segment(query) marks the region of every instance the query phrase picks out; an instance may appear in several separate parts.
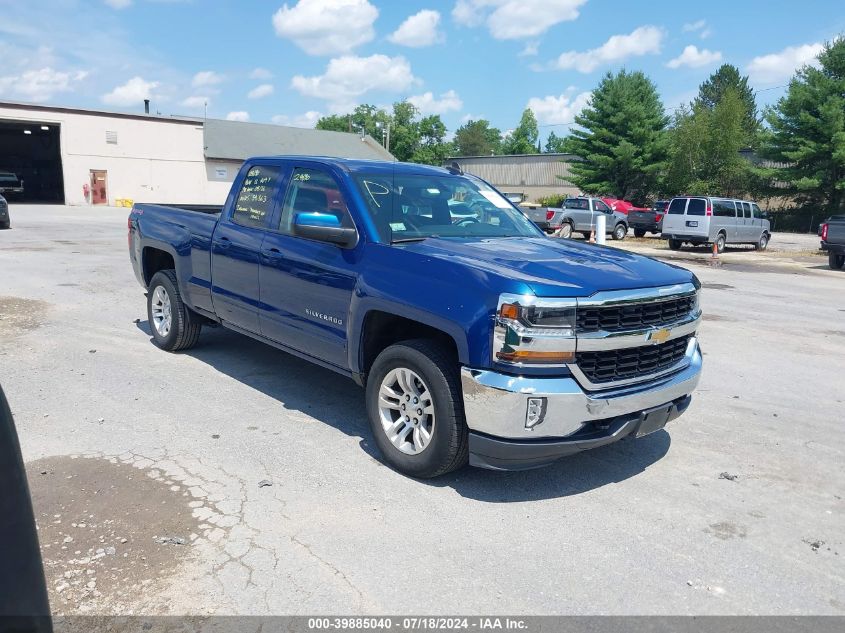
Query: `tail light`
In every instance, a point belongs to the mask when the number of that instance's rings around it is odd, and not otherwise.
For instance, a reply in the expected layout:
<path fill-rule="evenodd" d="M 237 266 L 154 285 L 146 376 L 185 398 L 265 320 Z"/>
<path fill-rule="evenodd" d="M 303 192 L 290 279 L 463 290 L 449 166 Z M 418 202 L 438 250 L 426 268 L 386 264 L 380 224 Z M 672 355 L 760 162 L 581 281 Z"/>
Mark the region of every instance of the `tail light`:
<path fill-rule="evenodd" d="M 708 204 L 706 208 L 706 216 L 712 216 L 712 206 Z"/>
<path fill-rule="evenodd" d="M 554 210 L 548 209 L 546 213 L 546 219 L 547 221 L 551 221 L 553 219 L 555 212 Z"/>
<path fill-rule="evenodd" d="M 828 233 L 828 229 L 829 227 L 827 223 L 823 223 L 821 229 L 821 238 L 823 241 L 827 241 Z"/>
<path fill-rule="evenodd" d="M 131 252 L 132 244 L 132 220 L 131 215 L 127 217 L 127 235 L 128 245 Z"/>
<path fill-rule="evenodd" d="M 659 222 L 663 217 L 663 214 L 661 213 L 655 213 L 655 222 Z"/>

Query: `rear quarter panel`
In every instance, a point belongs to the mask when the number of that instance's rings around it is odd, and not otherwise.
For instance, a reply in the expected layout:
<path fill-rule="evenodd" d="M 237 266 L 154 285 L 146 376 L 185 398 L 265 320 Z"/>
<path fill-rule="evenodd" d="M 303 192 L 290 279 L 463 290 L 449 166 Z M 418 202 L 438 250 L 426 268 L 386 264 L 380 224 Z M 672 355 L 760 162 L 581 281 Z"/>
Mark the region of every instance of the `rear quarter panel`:
<path fill-rule="evenodd" d="M 179 288 L 183 298 L 189 307 L 212 312 L 210 288 L 211 284 L 210 253 L 211 238 L 217 221 L 217 215 L 180 210 L 174 207 L 141 204 L 134 206 L 129 220 L 135 222 L 136 232 L 133 255 L 143 284 L 147 285 L 151 277 L 150 271 L 144 269 L 145 249 L 157 249 L 170 254 L 173 259 Z"/>

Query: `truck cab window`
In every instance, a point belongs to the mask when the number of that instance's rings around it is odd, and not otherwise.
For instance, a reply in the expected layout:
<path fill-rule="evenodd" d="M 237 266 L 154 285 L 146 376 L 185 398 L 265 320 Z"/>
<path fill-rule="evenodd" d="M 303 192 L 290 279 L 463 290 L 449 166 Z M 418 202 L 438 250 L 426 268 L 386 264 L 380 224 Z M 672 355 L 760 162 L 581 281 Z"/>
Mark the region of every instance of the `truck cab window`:
<path fill-rule="evenodd" d="M 347 205 L 334 178 L 328 173 L 322 170 L 310 168 L 296 168 L 293 173 L 285 199 L 278 229 L 284 233 L 291 234 L 295 216 L 299 213 L 329 213 L 338 217 L 344 227 L 352 227 L 353 223 L 350 218 Z"/>
<path fill-rule="evenodd" d="M 237 224 L 248 227 L 261 228 L 265 227 L 273 209 L 275 198 L 276 185 L 280 172 L 280 168 L 276 166 L 257 165 L 250 168 L 243 182 L 232 212 L 232 221 Z"/>

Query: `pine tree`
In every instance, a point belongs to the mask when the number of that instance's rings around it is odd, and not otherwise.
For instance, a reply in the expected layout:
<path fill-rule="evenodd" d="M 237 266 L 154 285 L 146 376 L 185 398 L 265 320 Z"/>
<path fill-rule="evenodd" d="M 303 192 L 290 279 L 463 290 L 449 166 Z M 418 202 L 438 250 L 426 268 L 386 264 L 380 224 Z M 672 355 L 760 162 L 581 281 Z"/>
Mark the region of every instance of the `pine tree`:
<path fill-rule="evenodd" d="M 491 127 L 489 121 L 483 120 L 471 120 L 456 130 L 454 141 L 455 155 L 460 156 L 485 156 L 501 153 L 501 133 L 499 129 Z"/>
<path fill-rule="evenodd" d="M 665 165 L 667 141 L 665 131 L 668 121 L 655 86 L 642 72 L 629 72 L 622 70 L 617 74 L 607 73 L 593 93 L 590 105 L 575 117 L 576 126 L 564 143 L 564 150 L 583 159 L 571 165 L 573 183 L 583 191 L 594 194 L 610 194 L 617 198 L 631 200 L 642 205 L 657 191 L 660 177 Z"/>
<path fill-rule="evenodd" d="M 772 174 L 777 180 L 787 182 L 800 203 L 816 205 L 830 213 L 841 212 L 845 207 L 845 38 L 840 37 L 825 46 L 819 57 L 820 68 L 806 66 L 798 71 L 791 81 L 787 92 L 765 116 L 771 128 L 762 148 L 762 155 L 787 166 L 773 170 Z"/>
<path fill-rule="evenodd" d="M 732 90 L 738 94 L 742 102 L 744 111 L 743 128 L 748 138 L 748 144 L 753 143 L 759 127 L 759 122 L 755 97 L 753 90 L 748 86 L 748 76 L 741 76 L 739 71 L 734 65 L 724 64 L 704 82 L 699 87 L 699 93 L 693 104 L 702 106 L 712 111 L 721 101 L 727 91 Z"/>
<path fill-rule="evenodd" d="M 545 153 L 564 153 L 564 149 L 565 137 L 558 137 L 552 130 L 548 136 L 545 147 Z"/>

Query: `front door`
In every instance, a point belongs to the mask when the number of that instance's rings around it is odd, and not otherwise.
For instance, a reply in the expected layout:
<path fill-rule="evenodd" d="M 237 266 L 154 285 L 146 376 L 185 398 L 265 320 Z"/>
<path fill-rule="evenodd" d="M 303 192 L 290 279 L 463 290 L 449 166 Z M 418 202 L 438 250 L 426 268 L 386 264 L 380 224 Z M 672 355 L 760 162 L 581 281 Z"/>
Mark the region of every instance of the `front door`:
<path fill-rule="evenodd" d="M 296 167 L 291 178 L 278 223 L 266 236 L 261 249 L 260 294 L 262 309 L 260 316 L 262 334 L 268 338 L 342 368 L 348 368 L 347 341 L 348 314 L 356 281 L 356 270 L 359 251 L 296 236 L 293 229 L 296 213 L 330 213 L 339 217 L 344 226 L 354 226 L 348 211 L 346 199 L 334 177 L 322 168 Z"/>
<path fill-rule="evenodd" d="M 224 321 L 239 328 L 256 333 L 260 332 L 258 315 L 259 309 L 259 260 L 262 242 L 277 201 L 281 167 L 268 165 L 253 165 L 245 176 L 237 196 L 234 200 L 230 216 L 221 218 L 213 234 L 211 249 L 212 277 L 212 300 L 215 312 Z"/>
<path fill-rule="evenodd" d="M 596 227 L 599 214 L 604 214 L 606 217 L 606 232 L 608 233 L 612 232 L 614 227 L 611 215 L 612 214 L 612 210 L 607 204 L 600 200 L 594 200 L 594 208 L 591 220 L 593 230 Z"/>
<path fill-rule="evenodd" d="M 107 177 L 107 171 L 103 170 L 91 170 L 90 173 L 91 200 L 93 205 L 108 205 Z"/>

